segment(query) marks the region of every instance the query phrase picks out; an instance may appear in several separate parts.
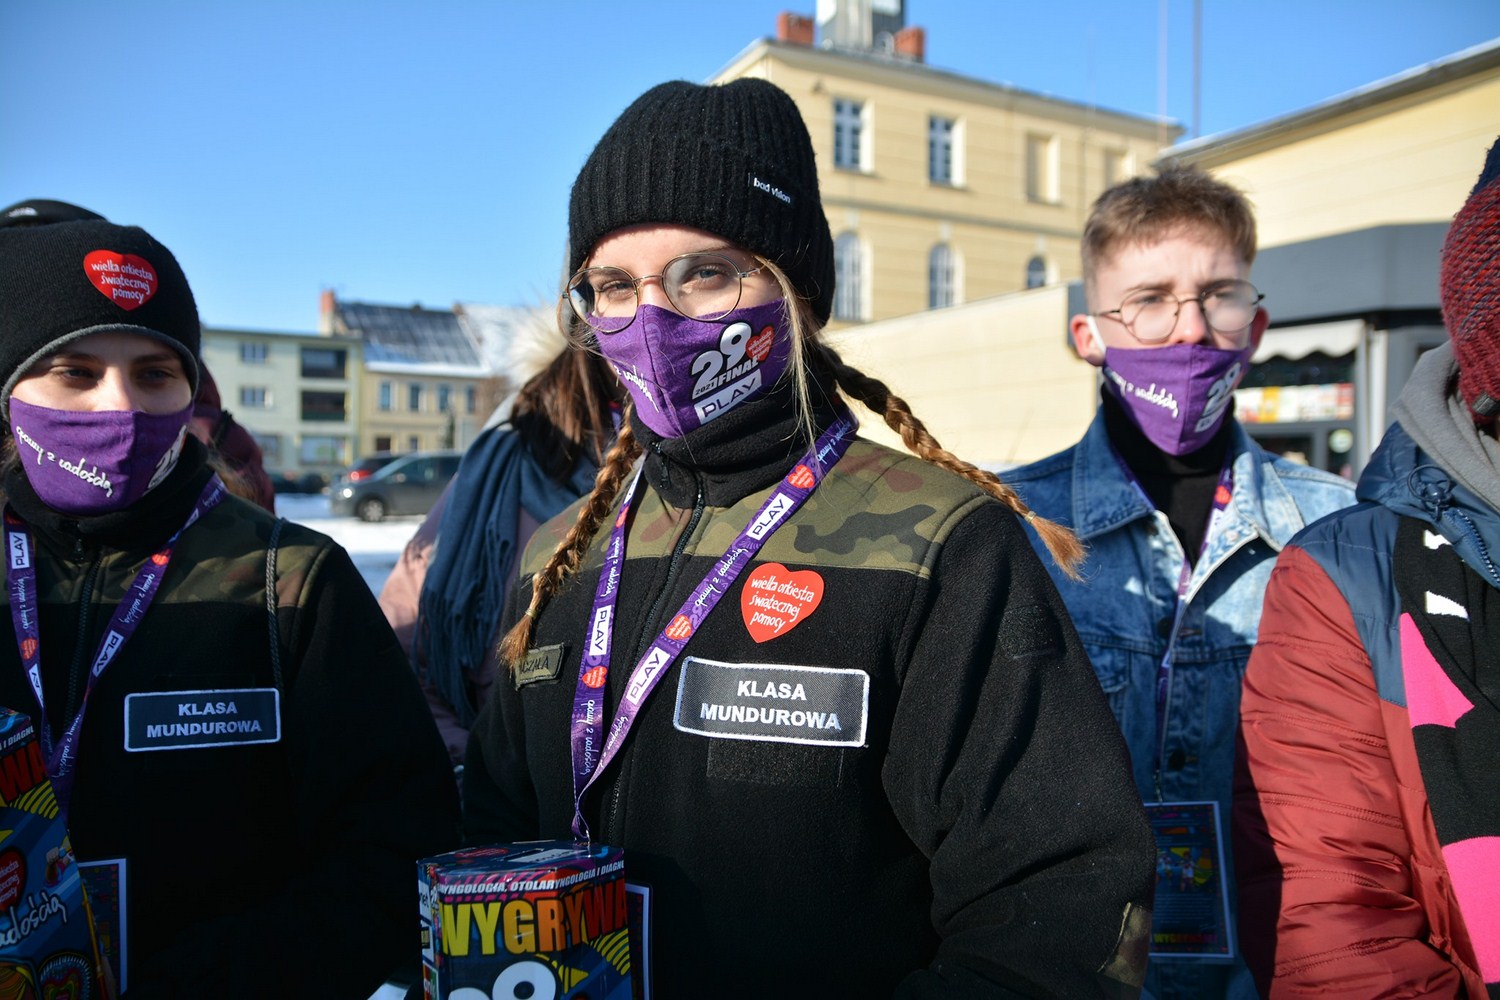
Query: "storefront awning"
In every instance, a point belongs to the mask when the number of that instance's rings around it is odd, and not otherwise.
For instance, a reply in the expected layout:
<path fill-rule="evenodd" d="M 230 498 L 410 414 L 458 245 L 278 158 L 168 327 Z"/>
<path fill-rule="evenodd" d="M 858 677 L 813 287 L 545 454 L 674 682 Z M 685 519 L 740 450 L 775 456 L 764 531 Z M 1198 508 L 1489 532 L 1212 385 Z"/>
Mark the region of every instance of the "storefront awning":
<path fill-rule="evenodd" d="M 1313 353 L 1321 353 L 1333 357 L 1340 357 L 1355 351 L 1365 328 L 1365 320 L 1354 319 L 1327 323 L 1268 329 L 1264 335 L 1261 343 L 1252 358 L 1253 364 L 1275 357 L 1296 360 Z"/>

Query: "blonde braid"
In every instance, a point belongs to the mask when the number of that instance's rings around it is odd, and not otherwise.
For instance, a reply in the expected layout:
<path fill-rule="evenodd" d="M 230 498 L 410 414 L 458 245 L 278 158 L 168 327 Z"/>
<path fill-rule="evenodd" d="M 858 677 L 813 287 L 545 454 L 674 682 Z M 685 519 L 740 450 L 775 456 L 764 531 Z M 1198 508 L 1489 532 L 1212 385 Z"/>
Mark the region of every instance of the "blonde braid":
<path fill-rule="evenodd" d="M 545 566 L 533 576 L 530 603 L 523 616 L 501 640 L 497 651 L 499 661 L 513 671 L 519 666 L 529 649 L 537 616 L 567 578 L 577 572 L 590 543 L 599 527 L 605 520 L 640 449 L 631 429 L 630 418 L 634 406 L 626 402 L 618 436 L 596 475 L 594 486 L 568 532 L 554 550 Z"/>
<path fill-rule="evenodd" d="M 1077 567 L 1084 559 L 1084 549 L 1070 530 L 1040 516 L 1030 509 L 1013 490 L 992 473 L 960 459 L 942 447 L 910 409 L 907 403 L 895 394 L 882 382 L 846 364 L 834 350 L 819 342 L 815 349 L 834 376 L 839 387 L 883 418 L 887 425 L 900 436 L 905 446 L 917 456 L 968 480 L 1004 504 L 1014 513 L 1032 525 L 1063 572 L 1073 579 L 1080 579 Z"/>

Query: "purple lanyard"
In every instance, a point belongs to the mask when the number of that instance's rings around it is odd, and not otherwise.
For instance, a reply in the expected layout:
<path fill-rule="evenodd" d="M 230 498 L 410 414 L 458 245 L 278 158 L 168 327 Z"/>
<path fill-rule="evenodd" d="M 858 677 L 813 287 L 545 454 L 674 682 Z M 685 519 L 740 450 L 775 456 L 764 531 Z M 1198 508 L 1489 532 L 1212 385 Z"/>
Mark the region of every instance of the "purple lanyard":
<path fill-rule="evenodd" d="M 841 406 L 836 419 L 786 476 L 642 656 L 628 680 L 616 715 L 602 739 L 605 684 L 609 673 L 619 579 L 624 563 L 627 523 L 640 475 L 639 469 L 629 485 L 612 528 L 586 636 L 572 713 L 571 736 L 575 813 L 572 828 L 576 837 L 589 839 L 588 827 L 582 816 L 582 796 L 615 757 L 645 701 L 679 655 L 690 637 L 731 587 L 766 541 L 807 499 L 848 448 L 857 425 L 851 414 Z"/>
<path fill-rule="evenodd" d="M 8 553 L 7 578 L 12 619 L 22 663 L 34 693 L 41 716 L 35 725 L 57 799 L 66 812 L 76 761 L 77 745 L 89 697 L 118 652 L 133 635 L 155 597 L 179 536 L 226 496 L 226 488 L 217 474 L 208 481 L 185 523 L 160 550 L 147 559 L 117 606 L 96 652 L 79 709 L 55 745 L 47 718 L 41 675 L 41 651 L 34 546 L 28 527 L 7 505 L 3 518 Z"/>
<path fill-rule="evenodd" d="M 1179 575 L 1174 613 L 1165 651 L 1156 673 L 1155 707 L 1156 737 L 1153 770 L 1158 799 L 1161 800 L 1160 777 L 1162 754 L 1165 741 L 1165 730 L 1174 661 L 1174 647 L 1185 615 L 1189 586 L 1195 565 L 1185 557 Z M 1232 496 L 1233 482 L 1232 455 L 1228 455 L 1214 491 L 1213 504 L 1200 549 L 1200 560 L 1207 551 Z M 1150 507 L 1156 507 L 1125 462 L 1115 455 L 1126 478 Z"/>

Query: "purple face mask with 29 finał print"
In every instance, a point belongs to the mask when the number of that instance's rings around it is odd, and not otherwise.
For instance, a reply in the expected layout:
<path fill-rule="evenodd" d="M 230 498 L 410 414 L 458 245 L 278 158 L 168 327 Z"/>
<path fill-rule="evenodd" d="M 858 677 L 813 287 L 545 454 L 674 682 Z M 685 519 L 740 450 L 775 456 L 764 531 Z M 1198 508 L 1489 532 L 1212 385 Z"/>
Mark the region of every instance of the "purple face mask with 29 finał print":
<path fill-rule="evenodd" d="M 1105 348 L 1104 381 L 1148 440 L 1165 453 L 1180 456 L 1200 449 L 1213 437 L 1229 410 L 1233 392 L 1247 372 L 1254 346 L 1232 350 L 1196 343 L 1150 348 Z"/>
<path fill-rule="evenodd" d="M 650 429 L 665 438 L 678 438 L 770 388 L 787 368 L 792 352 L 784 299 L 767 303 L 736 309 L 715 320 L 690 319 L 671 310 L 647 304 L 639 305 L 634 322 L 618 333 L 597 335 L 599 351 L 610 362 L 632 396 L 637 414 Z"/>

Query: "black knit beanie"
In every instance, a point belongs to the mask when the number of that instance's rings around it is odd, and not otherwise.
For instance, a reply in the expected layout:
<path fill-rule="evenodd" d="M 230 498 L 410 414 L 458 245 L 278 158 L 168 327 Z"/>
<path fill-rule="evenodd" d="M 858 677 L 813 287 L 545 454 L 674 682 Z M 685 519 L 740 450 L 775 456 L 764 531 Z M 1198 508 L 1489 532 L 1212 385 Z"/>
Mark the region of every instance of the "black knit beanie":
<path fill-rule="evenodd" d="M 103 216 L 71 203 L 50 199 L 27 199 L 0 209 L 0 227 L 42 225 L 60 222 L 86 220 L 103 220 Z"/>
<path fill-rule="evenodd" d="M 184 274 L 170 251 L 140 228 L 119 226 L 105 221 L 86 220 L 31 226 L 0 228 L 0 379 L 0 414 L 8 421 L 10 395 L 17 381 L 38 362 L 73 340 L 98 332 L 121 331 L 156 338 L 177 350 L 196 393 L 201 332 L 194 298 Z"/>
<path fill-rule="evenodd" d="M 600 240 L 617 229 L 641 223 L 679 224 L 705 230 L 777 263 L 823 323 L 831 313 L 835 280 L 832 238 L 820 200 L 813 147 L 795 102 L 777 86 L 760 79 L 744 78 L 720 85 L 700 85 L 678 80 L 653 87 L 630 105 L 599 140 L 572 187 L 569 221 L 570 275 L 578 270 Z"/>

